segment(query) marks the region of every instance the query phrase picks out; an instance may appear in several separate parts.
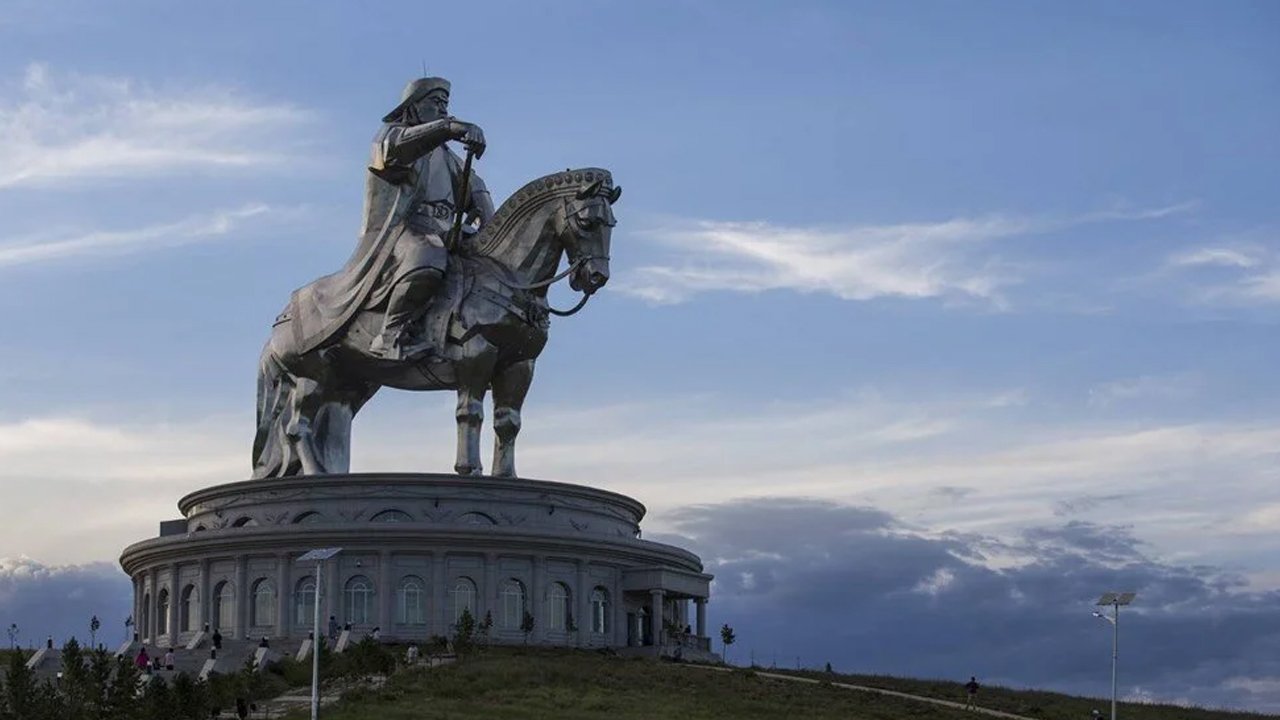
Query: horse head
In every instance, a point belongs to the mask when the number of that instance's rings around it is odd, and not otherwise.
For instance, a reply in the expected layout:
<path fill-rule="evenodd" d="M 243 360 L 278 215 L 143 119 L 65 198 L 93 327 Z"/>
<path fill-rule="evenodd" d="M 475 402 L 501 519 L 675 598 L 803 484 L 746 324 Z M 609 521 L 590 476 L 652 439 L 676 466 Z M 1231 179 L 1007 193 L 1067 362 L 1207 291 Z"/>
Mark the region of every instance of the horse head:
<path fill-rule="evenodd" d="M 532 283 L 541 288 L 554 274 L 563 254 L 569 263 L 568 274 L 572 288 L 590 295 L 605 285 L 609 278 L 609 259 L 611 232 L 616 222 L 611 206 L 620 198 L 621 188 L 614 186 L 609 171 L 598 168 L 584 168 L 554 173 L 529 182 L 504 202 L 490 222 L 477 234 L 472 243 L 473 253 L 496 261 L 513 273 L 521 283 Z"/>
<path fill-rule="evenodd" d="M 563 227 L 560 236 L 569 261 L 577 269 L 569 276 L 572 289 L 591 295 L 604 286 L 610 278 L 609 263 L 611 232 L 617 221 L 611 207 L 621 196 L 621 186 L 612 186 L 609 176 L 603 175 L 581 188 L 571 197 L 564 200 Z"/>

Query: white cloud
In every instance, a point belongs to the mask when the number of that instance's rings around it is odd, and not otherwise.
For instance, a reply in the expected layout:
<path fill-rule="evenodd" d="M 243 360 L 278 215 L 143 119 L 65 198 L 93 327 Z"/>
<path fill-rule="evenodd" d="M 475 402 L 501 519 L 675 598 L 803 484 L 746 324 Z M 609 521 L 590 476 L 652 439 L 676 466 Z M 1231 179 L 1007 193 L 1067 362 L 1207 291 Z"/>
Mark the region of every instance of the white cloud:
<path fill-rule="evenodd" d="M 160 247 L 169 247 L 207 241 L 226 236 L 242 228 L 245 222 L 254 219 L 261 220 L 271 215 L 290 214 L 260 203 L 253 203 L 234 209 L 189 217 L 173 222 L 126 230 L 76 232 L 26 237 L 0 244 L 0 268 L 38 262 L 53 261 L 90 254 L 120 254 Z"/>
<path fill-rule="evenodd" d="M 161 90 L 128 79 L 56 74 L 43 64 L 30 64 L 20 83 L 13 83 L 0 99 L 0 189 L 46 185 L 64 181 L 84 181 L 108 178 L 163 176 L 217 168 L 281 167 L 291 161 L 299 146 L 295 130 L 306 121 L 306 113 L 289 104 L 254 101 L 227 89 L 199 85 Z"/>
<path fill-rule="evenodd" d="M 659 397 L 650 402 L 588 408 L 532 406 L 526 410 L 518 463 L 525 476 L 593 485 L 631 495 L 651 507 L 646 532 L 666 531 L 669 513 L 683 506 L 749 497 L 804 496 L 879 507 L 930 530 L 1010 535 L 1029 525 L 1059 522 L 1064 508 L 1078 508 L 1073 517 L 1100 523 L 1132 525 L 1140 538 L 1187 561 L 1227 564 L 1252 574 L 1266 569 L 1248 558 L 1280 550 L 1273 509 L 1280 505 L 1280 422 L 1167 424 L 1156 421 L 1075 421 L 1055 413 L 1038 413 L 1024 392 L 997 391 L 920 400 L 861 391 L 823 402 L 731 407 L 716 397 Z M 33 511 L 14 514 L 0 530 L 0 546 L 61 562 L 109 558 L 125 545 L 155 532 L 155 522 L 174 516 L 177 498 L 199 487 L 245 479 L 249 473 L 250 415 L 214 418 L 178 425 L 132 419 L 122 410 L 111 421 L 55 416 L 0 426 L 0 484 L 8 489 L 6 500 Z M 439 392 L 411 406 L 374 403 L 355 424 L 354 470 L 450 472 L 453 461 L 452 399 Z M 1241 550 L 1241 535 L 1250 536 L 1248 550 Z M 1090 497 L 1116 501 L 1084 503 Z"/>
<path fill-rule="evenodd" d="M 1168 264 L 1180 267 L 1213 266 L 1248 268 L 1257 266 L 1261 262 L 1258 250 L 1254 248 L 1243 249 L 1220 247 L 1204 247 L 1185 251 L 1175 254 L 1168 259 Z"/>
<path fill-rule="evenodd" d="M 1153 220 L 1184 212 L 1195 206 L 1192 202 L 1162 208 L 1097 212 L 1066 219 L 993 215 L 936 222 L 840 227 L 789 227 L 766 222 L 684 221 L 644 233 L 675 254 L 668 262 L 639 268 L 631 277 L 619 276 L 620 290 L 655 303 L 677 303 L 697 293 L 710 291 L 759 292 L 780 289 L 826 293 L 845 300 L 868 300 L 878 298 L 935 298 L 979 302 L 1000 308 L 1008 302 L 1001 291 L 1022 281 L 1024 269 L 993 252 L 989 244 L 1002 239 L 1046 233 L 1086 223 Z"/>
<path fill-rule="evenodd" d="M 1275 231 L 1256 230 L 1245 234 L 1250 242 L 1222 243 L 1185 249 L 1166 257 L 1160 275 L 1173 274 L 1190 285 L 1185 294 L 1196 302 L 1212 305 L 1269 305 L 1280 301 L 1280 246 L 1274 241 Z"/>
<path fill-rule="evenodd" d="M 1118 403 L 1139 400 L 1156 400 L 1183 399 L 1191 397 L 1195 392 L 1199 383 L 1194 375 L 1187 374 L 1171 374 L 1167 375 L 1145 375 L 1102 383 L 1089 389 L 1088 398 L 1090 405 L 1104 407 Z"/>

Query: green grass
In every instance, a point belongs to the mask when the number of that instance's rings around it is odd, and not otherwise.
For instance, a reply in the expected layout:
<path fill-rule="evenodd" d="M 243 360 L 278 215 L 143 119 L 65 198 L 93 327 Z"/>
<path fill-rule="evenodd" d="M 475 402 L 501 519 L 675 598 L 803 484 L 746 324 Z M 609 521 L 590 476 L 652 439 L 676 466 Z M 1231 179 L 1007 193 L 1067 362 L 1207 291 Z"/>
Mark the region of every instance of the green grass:
<path fill-rule="evenodd" d="M 717 672 L 643 659 L 621 659 L 584 651 L 493 648 L 456 664 L 432 670 L 414 670 L 396 675 L 382 690 L 353 692 L 323 714 L 326 720 L 417 720 L 431 718 L 454 720 L 486 719 L 635 720 L 656 718 L 773 720 L 777 718 L 892 720 L 923 718 L 942 720 L 972 719 L 972 714 L 916 702 L 833 688 L 764 679 L 749 671 Z M 306 713 L 296 713 L 287 717 L 300 720 Z"/>
<path fill-rule="evenodd" d="M 520 648 L 491 648 L 453 665 L 432 670 L 418 669 L 397 674 L 380 691 L 357 690 L 323 713 L 326 720 L 464 720 L 481 719 L 634 720 L 660 718 L 687 720 L 804 718 L 808 720 L 892 720 L 976 718 L 972 713 L 922 702 L 838 688 L 825 683 L 814 685 L 768 679 L 746 669 L 721 672 L 643 659 L 626 659 L 585 651 Z M 1105 701 L 1046 692 L 984 687 L 979 696 L 981 706 L 1048 720 L 1085 720 L 1095 706 L 1106 714 L 1110 707 Z M 961 683 L 876 676 L 790 672 L 814 678 L 877 687 L 948 700 L 963 700 Z M 1171 706 L 1124 703 L 1119 712 L 1126 720 L 1250 720 L 1272 716 Z M 301 720 L 308 715 L 299 711 L 287 718 Z"/>

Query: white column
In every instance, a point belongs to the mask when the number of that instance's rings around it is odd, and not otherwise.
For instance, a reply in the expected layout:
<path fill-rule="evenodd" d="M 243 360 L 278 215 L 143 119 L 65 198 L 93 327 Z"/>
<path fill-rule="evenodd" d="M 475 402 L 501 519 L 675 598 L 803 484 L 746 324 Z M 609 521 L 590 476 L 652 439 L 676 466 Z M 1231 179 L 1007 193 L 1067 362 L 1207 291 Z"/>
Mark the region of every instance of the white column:
<path fill-rule="evenodd" d="M 393 632 L 395 616 L 394 611 L 394 604 L 396 589 L 392 569 L 391 551 L 385 549 L 380 551 L 379 558 L 379 577 L 377 590 L 378 606 L 379 610 L 377 626 L 381 628 L 384 634 L 389 634 Z"/>
<path fill-rule="evenodd" d="M 591 621 L 589 609 L 589 598 L 591 590 L 588 573 L 588 566 L 586 562 L 578 559 L 577 568 L 576 588 L 573 593 L 574 600 L 572 605 L 578 630 L 577 635 L 577 644 L 581 647 L 588 646 L 591 636 Z"/>
<path fill-rule="evenodd" d="M 288 553 L 279 553 L 277 557 L 277 577 L 276 581 L 277 587 L 276 610 L 277 614 L 275 632 L 276 638 L 287 638 L 290 634 L 290 620 L 289 613 L 292 588 L 290 568 L 291 558 Z"/>
<path fill-rule="evenodd" d="M 613 633 L 612 638 L 612 645 L 618 647 L 626 645 L 628 631 L 625 605 L 622 586 L 622 570 L 615 567 L 615 579 L 609 600 L 611 604 L 609 610 L 612 614 L 611 624 Z"/>
<path fill-rule="evenodd" d="M 209 625 L 212 630 L 212 619 L 210 615 L 212 604 L 210 596 L 210 559 L 201 559 L 200 564 L 198 586 L 198 608 L 197 629 L 203 630 L 205 625 Z"/>
<path fill-rule="evenodd" d="M 141 624 L 143 621 L 143 603 L 145 592 L 145 578 L 143 574 L 139 573 L 134 579 L 133 619 L 134 623 L 132 628 L 132 632 L 139 640 L 145 636 L 145 631 Z"/>
<path fill-rule="evenodd" d="M 340 611 L 341 604 L 340 561 L 337 557 L 325 562 L 327 563 L 322 573 L 327 577 L 321 579 L 327 583 L 325 606 L 326 610 L 323 614 L 321 632 L 327 634 L 328 630 L 328 617 L 334 617 L 337 621 L 340 629 L 345 623 L 345 619 Z"/>
<path fill-rule="evenodd" d="M 155 645 L 158 641 L 158 625 L 159 621 L 158 614 L 159 591 L 158 572 L 158 568 L 154 567 L 150 571 L 149 575 L 150 585 L 150 601 L 147 610 L 148 621 L 147 636 L 150 640 L 151 645 Z"/>
<path fill-rule="evenodd" d="M 249 622 L 248 603 L 250 589 L 248 585 L 248 579 L 247 556 L 241 555 L 236 558 L 235 577 L 235 634 L 234 639 L 245 639 L 248 635 Z"/>
<path fill-rule="evenodd" d="M 532 643 L 540 644 L 546 636 L 547 627 L 549 619 L 549 607 L 545 600 L 547 591 L 546 572 L 546 556 L 538 555 L 533 558 L 533 565 L 532 584 L 529 611 L 535 619 L 534 631 L 531 638 Z"/>
<path fill-rule="evenodd" d="M 484 586 L 479 593 L 483 601 L 483 607 L 477 607 L 477 624 L 482 623 L 486 613 L 490 613 L 496 628 L 499 624 L 497 597 L 497 554 L 490 553 L 485 555 L 484 576 Z M 494 635 L 494 630 L 490 628 L 490 639 Z"/>
<path fill-rule="evenodd" d="M 661 652 L 662 638 L 662 632 L 663 610 L 665 595 L 664 591 L 660 589 L 651 589 L 650 628 L 652 637 L 657 654 Z"/>
<path fill-rule="evenodd" d="M 180 628 L 179 624 L 181 603 L 180 570 L 180 566 L 175 564 L 170 566 L 170 572 L 168 620 L 168 646 L 177 647 Z"/>
<path fill-rule="evenodd" d="M 445 564 L 446 560 L 444 552 L 438 550 L 432 554 L 432 568 L 430 589 L 431 605 L 430 611 L 431 615 L 432 634 L 448 637 L 450 634 L 449 621 L 446 615 L 446 598 L 449 590 Z"/>

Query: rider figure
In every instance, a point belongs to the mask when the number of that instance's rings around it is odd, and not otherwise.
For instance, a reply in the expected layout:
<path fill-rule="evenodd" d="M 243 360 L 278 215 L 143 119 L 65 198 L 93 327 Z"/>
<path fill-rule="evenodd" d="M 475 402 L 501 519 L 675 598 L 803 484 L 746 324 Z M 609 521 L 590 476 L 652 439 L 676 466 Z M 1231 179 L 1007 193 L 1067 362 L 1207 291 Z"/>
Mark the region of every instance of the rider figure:
<path fill-rule="evenodd" d="M 450 140 L 460 140 L 480 158 L 486 143 L 481 127 L 448 116 L 449 81 L 433 76 L 409 82 L 400 104 L 383 118 L 384 125 L 374 139 L 362 234 L 385 232 L 385 240 L 393 243 L 390 260 L 377 285 L 390 290 L 372 295 L 370 308 L 385 299 L 386 307 L 382 327 L 371 343 L 370 353 L 388 359 L 400 359 L 413 351 L 413 325 L 422 318 L 441 284 L 449 260 L 445 240 L 451 230 L 462 186 L 463 163 L 445 144 Z M 469 228 L 475 220 L 486 224 L 494 214 L 493 203 L 482 180 L 473 172 L 468 183 L 468 197 L 461 200 Z"/>

